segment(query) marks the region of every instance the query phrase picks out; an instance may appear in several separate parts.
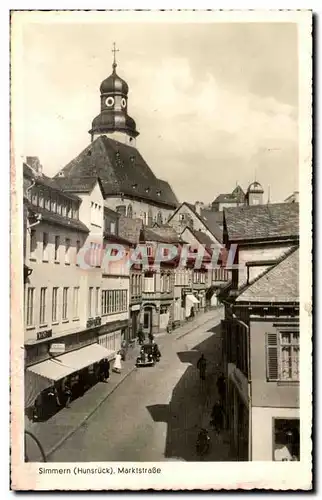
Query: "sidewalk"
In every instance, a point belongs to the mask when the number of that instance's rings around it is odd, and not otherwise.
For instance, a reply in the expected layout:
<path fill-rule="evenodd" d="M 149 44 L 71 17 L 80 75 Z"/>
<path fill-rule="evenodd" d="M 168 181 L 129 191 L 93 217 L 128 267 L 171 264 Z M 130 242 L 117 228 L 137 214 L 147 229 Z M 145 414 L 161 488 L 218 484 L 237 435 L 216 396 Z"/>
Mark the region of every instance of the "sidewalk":
<path fill-rule="evenodd" d="M 139 352 L 139 345 L 133 348 L 128 350 L 127 358 L 123 363 L 122 373 L 120 375 L 116 374 L 111 371 L 110 378 L 108 383 L 98 383 L 90 389 L 81 397 L 72 402 L 70 408 L 64 408 L 57 413 L 47 421 L 43 422 L 32 422 L 26 418 L 25 429 L 33 433 L 40 442 L 47 457 L 51 454 L 67 439 L 90 418 L 90 417 L 99 407 L 135 369 L 135 360 Z M 206 313 L 199 315 L 192 321 L 183 325 L 175 330 L 171 334 L 165 333 L 157 337 L 167 336 L 177 340 L 181 338 L 200 326 L 213 319 L 216 314 L 216 310 L 211 310 Z M 33 461 L 33 457 L 28 449 L 29 460 Z M 27 447 L 30 445 L 28 440 Z"/>

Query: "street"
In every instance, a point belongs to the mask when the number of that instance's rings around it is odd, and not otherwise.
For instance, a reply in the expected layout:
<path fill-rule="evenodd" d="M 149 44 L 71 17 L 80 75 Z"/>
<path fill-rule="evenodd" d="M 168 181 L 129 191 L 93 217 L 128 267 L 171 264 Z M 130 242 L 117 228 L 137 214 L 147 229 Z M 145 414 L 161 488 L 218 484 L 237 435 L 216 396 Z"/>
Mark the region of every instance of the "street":
<path fill-rule="evenodd" d="M 176 339 L 174 335 L 165 335 L 156 340 L 161 348 L 162 358 L 154 367 L 138 368 L 110 395 L 93 415 L 69 438 L 53 453 L 48 457 L 49 461 L 59 462 L 84 461 L 161 461 L 171 459 L 190 461 L 198 460 L 195 451 L 196 438 L 200 427 L 205 426 L 209 429 L 209 415 L 217 394 L 216 379 L 220 369 L 221 346 L 220 327 L 221 311 L 214 311 L 213 319 L 180 339 Z M 228 443 L 223 441 L 223 436 L 216 437 L 211 429 L 212 446 L 210 452 L 203 460 L 228 460 Z M 196 365 L 202 351 L 207 359 L 207 376 L 205 381 L 201 381 Z"/>

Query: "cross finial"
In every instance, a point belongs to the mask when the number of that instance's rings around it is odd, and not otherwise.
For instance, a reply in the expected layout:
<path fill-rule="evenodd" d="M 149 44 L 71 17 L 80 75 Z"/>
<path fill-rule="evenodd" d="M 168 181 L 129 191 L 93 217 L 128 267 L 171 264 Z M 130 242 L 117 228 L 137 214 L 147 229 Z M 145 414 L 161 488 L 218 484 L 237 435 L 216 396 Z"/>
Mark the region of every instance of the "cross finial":
<path fill-rule="evenodd" d="M 116 45 L 114 41 L 113 43 L 113 47 L 112 51 L 114 55 L 113 62 L 113 69 L 115 69 L 117 65 L 116 60 L 116 52 L 119 52 L 119 49 L 116 48 Z"/>

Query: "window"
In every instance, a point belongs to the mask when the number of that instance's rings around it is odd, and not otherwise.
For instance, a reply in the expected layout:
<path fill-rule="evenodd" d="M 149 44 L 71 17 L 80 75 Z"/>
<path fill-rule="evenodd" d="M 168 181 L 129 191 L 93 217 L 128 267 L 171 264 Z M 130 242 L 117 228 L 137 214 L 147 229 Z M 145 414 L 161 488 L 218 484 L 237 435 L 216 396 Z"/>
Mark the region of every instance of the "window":
<path fill-rule="evenodd" d="M 153 255 L 153 247 L 151 245 L 147 245 L 147 255 L 148 257 L 152 257 Z"/>
<path fill-rule="evenodd" d="M 102 298 L 101 302 L 102 312 L 101 310 L 102 315 L 117 313 L 123 312 L 127 311 L 127 290 L 103 290 L 101 297 Z"/>
<path fill-rule="evenodd" d="M 93 287 L 91 287 L 89 288 L 88 301 L 88 317 L 91 318 L 93 317 L 92 311 L 93 305 Z"/>
<path fill-rule="evenodd" d="M 27 298 L 26 317 L 26 325 L 29 326 L 33 326 L 34 318 L 34 288 L 28 288 L 27 293 Z"/>
<path fill-rule="evenodd" d="M 72 211 L 71 202 L 69 202 L 71 201 L 67 202 L 67 217 L 70 218 L 72 217 Z"/>
<path fill-rule="evenodd" d="M 116 212 L 118 212 L 120 214 L 125 216 L 126 214 L 126 206 L 124 205 L 120 205 L 116 207 Z"/>
<path fill-rule="evenodd" d="M 152 226 L 153 221 L 153 217 L 152 210 L 153 209 L 149 208 L 148 213 L 148 225 L 151 226 Z"/>
<path fill-rule="evenodd" d="M 275 418 L 273 421 L 273 461 L 300 461 L 300 419 L 285 419 Z"/>
<path fill-rule="evenodd" d="M 42 325 L 46 323 L 46 296 L 47 288 L 41 288 L 40 291 L 40 325 Z"/>
<path fill-rule="evenodd" d="M 43 253 L 42 260 L 48 262 L 48 233 L 43 232 Z"/>
<path fill-rule="evenodd" d="M 62 315 L 62 319 L 66 321 L 67 319 L 68 321 L 68 293 L 69 289 L 68 287 L 64 287 L 63 290 L 63 300 Z"/>
<path fill-rule="evenodd" d="M 153 273 L 147 272 L 149 273 L 145 273 L 144 280 L 144 292 L 147 293 L 151 293 L 155 292 L 155 277 Z"/>
<path fill-rule="evenodd" d="M 74 319 L 78 319 L 79 317 L 79 287 L 74 287 L 73 294 L 73 317 Z"/>
<path fill-rule="evenodd" d="M 110 232 L 111 234 L 115 234 L 116 230 L 116 223 L 114 222 L 110 222 Z"/>
<path fill-rule="evenodd" d="M 49 211 L 50 211 L 51 203 L 50 196 L 48 193 L 48 195 L 45 199 L 45 208 Z"/>
<path fill-rule="evenodd" d="M 37 191 L 33 189 L 32 192 L 32 194 L 31 201 L 33 205 L 38 205 L 38 193 Z"/>
<path fill-rule="evenodd" d="M 62 205 L 62 213 L 63 217 L 66 217 L 67 215 L 67 205 L 65 201 L 64 201 Z"/>
<path fill-rule="evenodd" d="M 141 218 L 143 222 L 143 224 L 147 224 L 147 214 L 146 212 L 142 212 L 141 217 Z"/>
<path fill-rule="evenodd" d="M 299 360 L 300 354 L 299 335 L 299 331 L 284 330 L 276 333 L 266 333 L 266 348 L 267 370 L 267 379 L 270 381 L 299 381 Z"/>
<path fill-rule="evenodd" d="M 65 243 L 65 264 L 70 264 L 70 252 L 71 240 L 68 238 L 66 238 Z"/>
<path fill-rule="evenodd" d="M 98 316 L 99 316 L 99 296 L 100 288 L 98 287 L 96 287 L 95 298 L 95 315 Z"/>
<path fill-rule="evenodd" d="M 179 214 L 179 221 L 184 221 L 185 219 L 185 214 Z"/>
<path fill-rule="evenodd" d="M 162 214 L 161 212 L 158 212 L 157 217 L 157 223 L 158 225 L 162 225 L 163 221 Z"/>
<path fill-rule="evenodd" d="M 44 193 L 41 191 L 40 190 L 38 197 L 38 205 L 40 208 L 44 208 Z"/>
<path fill-rule="evenodd" d="M 55 236 L 55 243 L 54 254 L 54 258 L 55 262 L 59 262 L 60 259 L 59 258 L 60 239 L 60 237 L 59 236 Z"/>
<path fill-rule="evenodd" d="M 76 266 L 79 266 L 78 259 L 79 254 L 81 246 L 81 244 L 80 240 L 77 240 L 76 243 Z"/>
<path fill-rule="evenodd" d="M 56 287 L 53 288 L 52 297 L 52 321 L 53 323 L 58 321 L 57 315 L 58 297 L 58 288 Z"/>
<path fill-rule="evenodd" d="M 31 229 L 30 232 L 30 258 L 34 259 L 36 257 L 37 241 L 36 235 L 36 231 L 35 229 Z"/>
<path fill-rule="evenodd" d="M 51 198 L 51 205 L 50 209 L 52 212 L 56 212 L 57 208 L 57 204 L 56 197 L 52 195 Z"/>
<path fill-rule="evenodd" d="M 132 206 L 133 205 L 129 204 L 127 210 L 127 217 L 132 218 L 133 216 L 133 211 Z"/>

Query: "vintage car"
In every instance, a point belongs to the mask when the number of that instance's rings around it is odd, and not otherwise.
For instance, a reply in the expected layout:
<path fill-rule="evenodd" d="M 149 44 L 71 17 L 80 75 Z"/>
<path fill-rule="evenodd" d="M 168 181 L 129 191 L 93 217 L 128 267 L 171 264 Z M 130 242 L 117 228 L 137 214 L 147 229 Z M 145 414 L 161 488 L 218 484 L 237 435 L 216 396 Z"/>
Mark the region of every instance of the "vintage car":
<path fill-rule="evenodd" d="M 156 361 L 158 361 L 156 354 L 156 348 L 157 348 L 156 344 L 148 343 L 150 344 L 145 344 L 141 346 L 140 353 L 140 354 L 137 358 L 136 362 L 136 366 L 154 366 Z"/>

